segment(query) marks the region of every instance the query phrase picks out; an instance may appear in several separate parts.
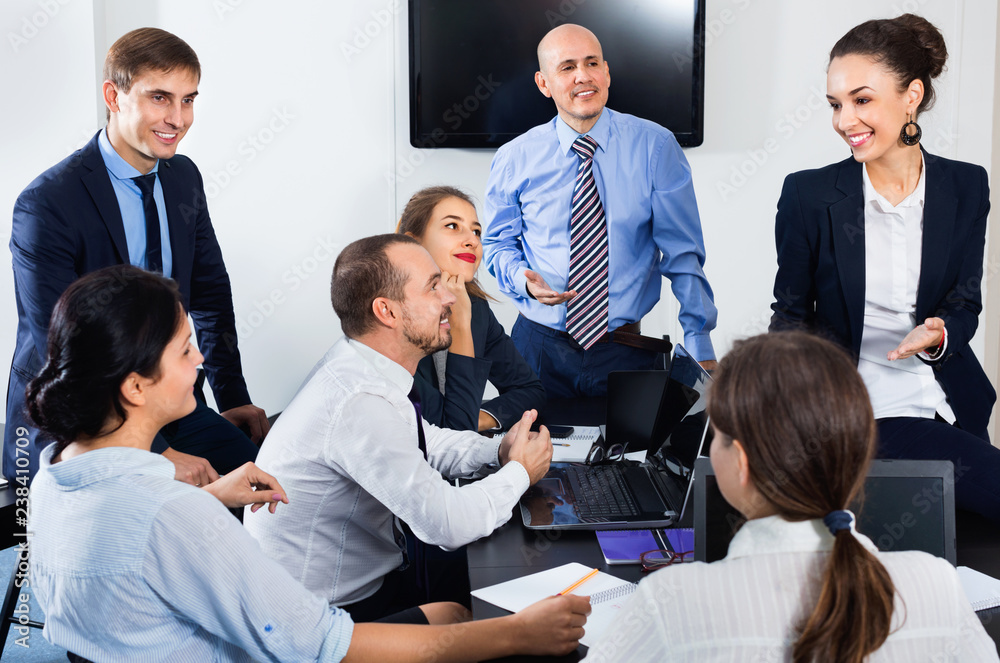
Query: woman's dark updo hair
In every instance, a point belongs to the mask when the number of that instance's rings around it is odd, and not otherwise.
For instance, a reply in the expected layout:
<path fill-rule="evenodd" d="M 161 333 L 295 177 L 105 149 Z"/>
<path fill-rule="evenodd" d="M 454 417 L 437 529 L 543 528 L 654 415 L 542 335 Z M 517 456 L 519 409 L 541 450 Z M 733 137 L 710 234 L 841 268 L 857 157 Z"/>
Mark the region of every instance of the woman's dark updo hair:
<path fill-rule="evenodd" d="M 120 385 L 132 371 L 150 379 L 157 379 L 161 355 L 176 331 L 183 312 L 180 294 L 174 281 L 129 265 L 118 265 L 95 271 L 74 282 L 57 301 L 50 321 L 46 363 L 37 378 L 31 381 L 26 390 L 28 413 L 37 426 L 56 441 L 54 458 L 71 443 L 82 438 L 91 438 L 117 430 L 125 422 L 126 412 L 120 398 Z"/>
<path fill-rule="evenodd" d="M 905 14 L 893 19 L 871 20 L 854 27 L 835 44 L 830 54 L 830 59 L 854 54 L 868 56 L 895 74 L 899 82 L 900 90 L 904 90 L 914 79 L 919 79 L 925 88 L 924 97 L 917 109 L 918 113 L 931 108 L 936 96 L 931 81 L 942 73 L 948 56 L 944 39 L 940 31 L 925 18 L 912 14 Z"/>

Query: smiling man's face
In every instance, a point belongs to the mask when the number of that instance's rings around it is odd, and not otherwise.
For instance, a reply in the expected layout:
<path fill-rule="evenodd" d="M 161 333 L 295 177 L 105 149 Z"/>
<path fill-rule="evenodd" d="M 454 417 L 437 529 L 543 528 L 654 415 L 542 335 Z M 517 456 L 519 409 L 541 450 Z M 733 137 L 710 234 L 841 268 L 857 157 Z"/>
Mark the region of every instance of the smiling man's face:
<path fill-rule="evenodd" d="M 168 159 L 174 156 L 179 143 L 193 123 L 193 105 L 199 82 L 198 74 L 186 69 L 175 69 L 168 72 L 148 71 L 136 76 L 130 90 L 126 92 L 118 88 L 110 81 L 104 82 L 104 97 L 110 111 L 108 134 L 110 142 L 121 157 L 142 173 L 148 173 L 159 159 Z"/>
<path fill-rule="evenodd" d="M 538 50 L 540 71 L 536 73 L 535 81 L 540 91 L 555 102 L 560 117 L 571 127 L 579 133 L 584 134 L 596 123 L 607 102 L 610 79 L 609 67 L 603 56 L 599 40 L 588 30 L 576 25 L 564 25 L 549 32 L 540 43 Z"/>

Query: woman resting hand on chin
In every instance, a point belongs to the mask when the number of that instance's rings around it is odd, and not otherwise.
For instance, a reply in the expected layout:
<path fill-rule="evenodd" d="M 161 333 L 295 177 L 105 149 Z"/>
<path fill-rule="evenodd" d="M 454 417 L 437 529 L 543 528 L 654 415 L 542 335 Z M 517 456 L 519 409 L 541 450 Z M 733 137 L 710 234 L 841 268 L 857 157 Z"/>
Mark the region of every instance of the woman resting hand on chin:
<path fill-rule="evenodd" d="M 47 363 L 27 391 L 28 411 L 36 424 L 57 441 L 43 451 L 40 469 L 30 490 L 31 585 L 45 614 L 45 638 L 91 661 L 423 661 L 431 651 L 438 661 L 482 660 L 515 654 L 565 654 L 576 648 L 590 606 L 586 596 L 552 597 L 510 617 L 459 624 L 470 616 L 459 604 L 435 603 L 414 609 L 418 614 L 384 618 L 408 623 L 353 623 L 349 615 L 310 592 L 270 558 L 225 507 L 268 504 L 271 509 L 288 499 L 277 481 L 251 463 L 201 489 L 175 480 L 171 461 L 148 451 L 158 429 L 195 409 L 193 386 L 202 356 L 191 343 L 190 329 L 175 282 L 131 266 L 115 266 L 92 272 L 70 286 L 56 304 L 49 330 Z"/>
<path fill-rule="evenodd" d="M 414 383 L 420 395 L 423 419 L 438 426 L 461 430 L 509 429 L 528 410 L 541 409 L 545 401 L 545 393 L 540 380 L 524 360 L 490 309 L 487 295 L 476 281 L 476 273 L 482 259 L 481 228 L 473 202 L 465 193 L 453 187 L 439 186 L 421 190 L 412 196 L 402 213 L 397 232 L 415 237 L 428 251 L 442 272 L 442 283 L 457 297 L 449 316 L 452 340 L 450 348 L 427 357 L 419 363 Z M 499 396 L 487 402 L 482 402 L 487 380 L 497 388 Z"/>
<path fill-rule="evenodd" d="M 832 109 L 832 127 L 853 153 L 849 159 L 826 167 L 788 175 L 777 206 L 776 233 L 778 264 L 771 330 L 803 328 L 831 337 L 854 356 L 870 394 L 879 432 L 880 458 L 951 460 L 956 467 L 956 506 L 982 514 L 1000 525 L 1000 450 L 990 444 L 987 427 L 997 395 L 970 346 L 982 307 L 983 258 L 989 199 L 988 175 L 982 167 L 938 157 L 921 149 L 918 121 L 934 99 L 933 79 L 940 74 L 948 57 L 944 39 L 936 27 L 917 15 L 907 14 L 892 19 L 868 21 L 850 30 L 832 49 L 827 76 L 827 97 Z"/>
<path fill-rule="evenodd" d="M 876 447 L 876 427 L 865 385 L 847 354 L 832 343 L 799 330 L 764 335 L 737 342 L 716 369 L 707 409 L 714 433 L 709 454 L 722 496 L 748 519 L 732 540 L 726 558 L 713 563 L 674 564 L 644 579 L 600 642 L 591 647 L 586 663 L 648 661 L 697 662 L 770 661 L 856 663 L 935 661 L 956 663 L 998 661 L 997 650 L 966 598 L 956 571 L 946 560 L 923 552 L 879 552 L 870 539 L 855 530 L 854 514 L 846 510 L 861 490 Z"/>

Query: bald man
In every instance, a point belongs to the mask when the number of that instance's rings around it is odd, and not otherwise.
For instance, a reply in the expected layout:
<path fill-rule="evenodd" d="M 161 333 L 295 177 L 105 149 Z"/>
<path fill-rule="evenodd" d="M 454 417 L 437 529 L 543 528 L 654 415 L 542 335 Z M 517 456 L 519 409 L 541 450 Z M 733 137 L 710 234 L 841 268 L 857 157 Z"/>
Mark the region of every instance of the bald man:
<path fill-rule="evenodd" d="M 567 24 L 551 30 L 539 43 L 536 83 L 541 93 L 554 101 L 558 116 L 498 149 L 491 168 L 485 206 L 488 228 L 483 241 L 488 269 L 497 278 L 501 292 L 512 298 L 520 313 L 511 335 L 516 347 L 540 377 L 550 398 L 606 395 L 608 371 L 652 368 L 657 353 L 636 342 L 641 320 L 660 299 L 661 275 L 668 278 L 679 301 L 685 347 L 708 369 L 714 368 L 715 356 L 710 337 L 718 315 L 704 270 L 705 250 L 689 165 L 672 133 L 658 124 L 606 108 L 611 75 L 596 35 L 582 26 Z"/>

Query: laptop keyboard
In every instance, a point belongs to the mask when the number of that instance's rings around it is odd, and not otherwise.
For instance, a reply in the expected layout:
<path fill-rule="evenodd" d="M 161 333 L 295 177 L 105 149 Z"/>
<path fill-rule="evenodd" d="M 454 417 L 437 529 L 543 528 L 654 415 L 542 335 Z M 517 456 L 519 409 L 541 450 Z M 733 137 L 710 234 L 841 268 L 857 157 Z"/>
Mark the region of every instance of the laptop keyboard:
<path fill-rule="evenodd" d="M 576 507 L 581 518 L 610 518 L 636 516 L 639 512 L 621 476 L 619 468 L 612 466 L 582 466 L 572 465 L 567 468 L 567 476 L 577 499 Z"/>

